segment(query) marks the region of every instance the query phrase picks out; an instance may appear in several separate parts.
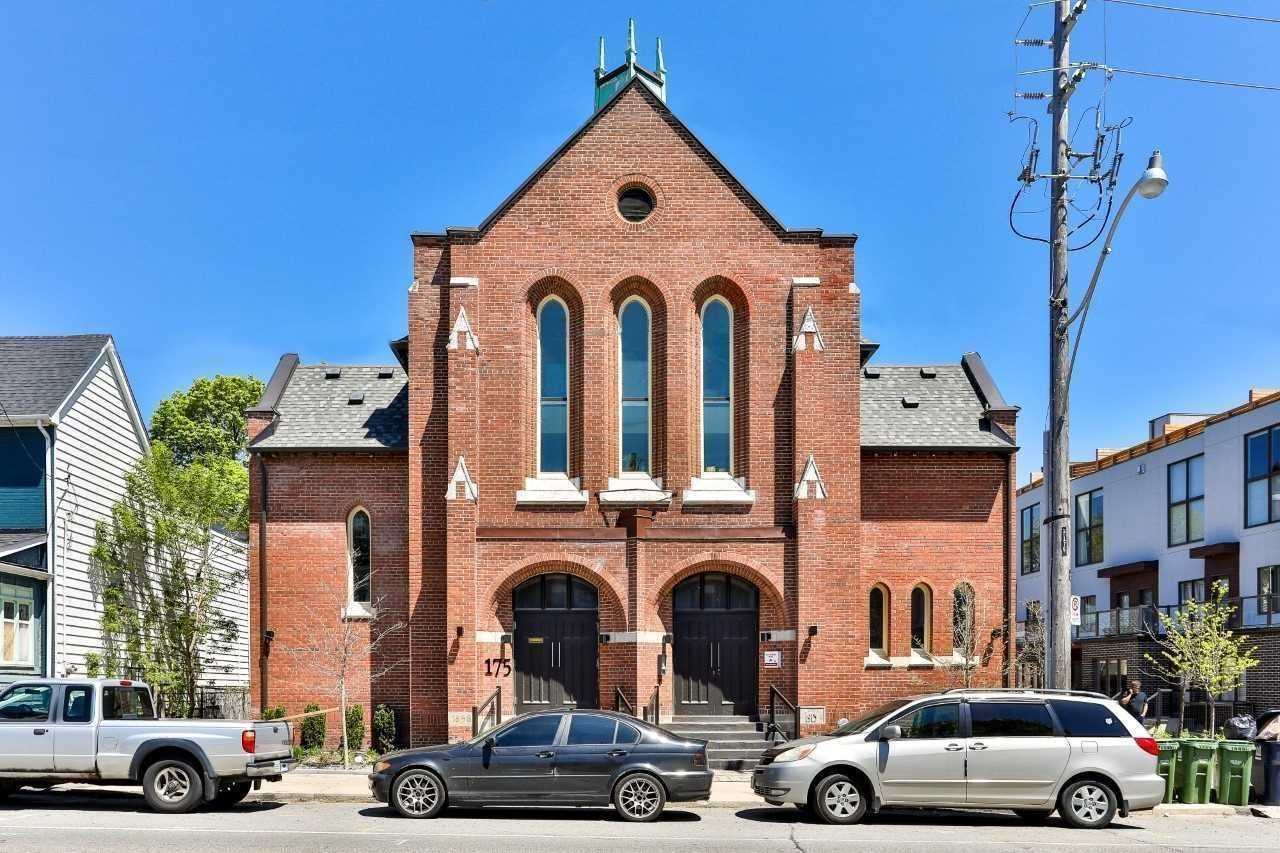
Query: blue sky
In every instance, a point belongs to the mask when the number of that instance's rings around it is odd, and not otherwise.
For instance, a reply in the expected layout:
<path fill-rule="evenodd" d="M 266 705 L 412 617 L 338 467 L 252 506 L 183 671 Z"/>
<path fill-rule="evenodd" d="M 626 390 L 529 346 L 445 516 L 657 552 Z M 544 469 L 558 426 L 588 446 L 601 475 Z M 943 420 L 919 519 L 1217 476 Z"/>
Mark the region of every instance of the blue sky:
<path fill-rule="evenodd" d="M 864 294 L 864 330 L 886 362 L 955 360 L 968 349 L 980 350 L 1008 398 L 1022 406 L 1020 480 L 1038 466 L 1045 402 L 1046 250 L 1012 236 L 1005 219 L 1026 138 L 1025 123 L 1010 126 L 1011 91 L 1047 86 L 1015 77 L 1012 38 L 1027 9 L 1018 2 L 705 3 L 615 3 L 82 3 L 6 4 L 0 11 L 0 189 L 0 335 L 111 331 L 117 340 L 145 414 L 165 395 L 203 374 L 251 372 L 266 378 L 282 351 L 298 351 L 306 361 L 387 362 L 387 341 L 404 333 L 411 230 L 477 223 L 590 113 L 597 35 L 609 37 L 610 64 L 620 60 L 627 16 L 637 16 L 642 61 L 649 61 L 655 34 L 664 38 L 672 108 L 786 223 L 859 233 L 857 277 Z M 1145 420 L 1167 410 L 1214 411 L 1242 402 L 1249 386 L 1280 387 L 1280 297 L 1273 265 L 1280 181 L 1274 162 L 1280 95 L 1118 75 L 1108 93 L 1108 118 L 1130 116 L 1122 188 L 1134 181 L 1153 146 L 1162 147 L 1173 184 L 1157 202 L 1136 202 L 1123 223 L 1089 322 L 1073 390 L 1073 458 L 1144 438 Z M 1092 2 L 1072 41 L 1074 57 L 1100 59 L 1117 67 L 1280 84 L 1280 26 L 1166 13 Z M 1195 0 L 1202 7 L 1275 14 L 1265 0 Z M 1075 295 L 1087 282 L 1096 254 L 1073 254 Z M 1075 118 L 1099 98 L 1094 79 L 1073 100 Z M 1031 14 L 1025 35 L 1049 35 L 1049 11 Z M 1047 50 L 1022 49 L 1022 68 L 1048 65 Z M 1022 101 L 1023 111 L 1043 119 L 1043 104 Z M 1034 215 L 1023 226 L 1043 229 L 1045 215 Z"/>

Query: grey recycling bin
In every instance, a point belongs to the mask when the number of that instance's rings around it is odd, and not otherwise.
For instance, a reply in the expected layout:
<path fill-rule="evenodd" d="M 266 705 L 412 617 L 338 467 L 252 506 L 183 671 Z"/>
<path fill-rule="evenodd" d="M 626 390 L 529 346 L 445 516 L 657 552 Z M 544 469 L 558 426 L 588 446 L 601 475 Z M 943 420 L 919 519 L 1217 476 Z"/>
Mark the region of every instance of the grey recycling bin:
<path fill-rule="evenodd" d="M 1263 803 L 1269 806 L 1280 806 L 1280 741 L 1258 741 L 1262 751 L 1262 775 L 1264 788 Z"/>

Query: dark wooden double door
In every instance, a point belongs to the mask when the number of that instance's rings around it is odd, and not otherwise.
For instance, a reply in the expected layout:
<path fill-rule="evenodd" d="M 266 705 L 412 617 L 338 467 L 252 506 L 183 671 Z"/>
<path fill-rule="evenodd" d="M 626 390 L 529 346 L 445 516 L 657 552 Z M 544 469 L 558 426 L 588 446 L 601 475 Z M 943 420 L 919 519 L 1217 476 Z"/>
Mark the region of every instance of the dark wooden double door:
<path fill-rule="evenodd" d="M 522 611 L 517 614 L 514 641 L 514 656 L 516 691 L 516 709 L 518 713 L 562 707 L 598 708 L 598 628 L 596 611 Z"/>
<path fill-rule="evenodd" d="M 757 664 L 758 614 L 754 611 L 693 611 L 674 613 L 675 713 L 679 715 L 751 715 L 757 711 Z"/>

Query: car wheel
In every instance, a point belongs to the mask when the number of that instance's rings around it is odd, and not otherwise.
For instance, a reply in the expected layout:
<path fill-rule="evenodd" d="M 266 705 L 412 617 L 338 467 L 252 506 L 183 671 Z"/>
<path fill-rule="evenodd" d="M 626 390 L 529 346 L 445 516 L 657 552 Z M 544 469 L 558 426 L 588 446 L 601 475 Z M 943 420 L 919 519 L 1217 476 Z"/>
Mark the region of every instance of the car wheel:
<path fill-rule="evenodd" d="M 615 789 L 614 802 L 617 811 L 625 820 L 635 822 L 649 822 L 657 819 L 663 810 L 666 800 L 665 788 L 658 779 L 647 773 L 636 773 L 624 777 Z"/>
<path fill-rule="evenodd" d="M 158 812 L 172 814 L 189 812 L 201 802 L 203 795 L 203 782 L 197 769 L 186 761 L 178 759 L 163 759 L 150 765 L 143 775 L 144 798 L 151 809 Z"/>
<path fill-rule="evenodd" d="M 868 809 L 867 799 L 855 780 L 843 774 L 836 773 L 822 779 L 815 789 L 812 804 L 813 812 L 823 821 L 830 824 L 854 824 L 862 820 Z"/>
<path fill-rule="evenodd" d="M 1060 794 L 1058 808 L 1060 815 L 1068 825 L 1076 828 L 1097 829 L 1105 827 L 1110 824 L 1117 810 L 1117 796 L 1109 785 L 1093 780 L 1081 780 L 1067 785 Z"/>
<path fill-rule="evenodd" d="M 1039 810 L 1014 810 L 1014 814 L 1021 819 L 1026 822 L 1034 824 L 1040 824 L 1046 822 L 1051 815 L 1053 811 Z"/>
<path fill-rule="evenodd" d="M 223 809 L 230 808 L 241 802 L 252 789 L 252 781 L 244 780 L 227 785 L 221 786 L 213 802 L 214 808 Z"/>
<path fill-rule="evenodd" d="M 445 805 L 446 795 L 444 784 L 435 773 L 424 769 L 411 769 L 398 776 L 392 786 L 390 798 L 391 805 L 402 816 L 408 818 L 432 818 L 438 815 Z"/>

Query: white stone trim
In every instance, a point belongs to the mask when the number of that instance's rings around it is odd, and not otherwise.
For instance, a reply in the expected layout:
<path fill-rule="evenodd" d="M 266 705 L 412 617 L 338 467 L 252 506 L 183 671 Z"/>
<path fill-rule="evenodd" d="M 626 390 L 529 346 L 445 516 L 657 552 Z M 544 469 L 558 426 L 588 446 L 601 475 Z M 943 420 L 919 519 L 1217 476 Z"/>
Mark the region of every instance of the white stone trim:
<path fill-rule="evenodd" d="M 851 281 L 848 286 L 848 293 L 857 295 L 861 293 L 860 289 L 856 282 Z"/>
<path fill-rule="evenodd" d="M 708 472 L 701 476 L 691 478 L 690 488 L 684 490 L 682 494 L 682 503 L 691 506 L 709 506 L 722 505 L 726 506 L 755 504 L 756 492 L 745 488 L 745 478 L 735 478 L 726 472 Z"/>
<path fill-rule="evenodd" d="M 863 662 L 864 667 L 869 668 L 888 668 L 894 665 L 891 659 L 885 656 L 876 650 L 869 650 Z"/>
<path fill-rule="evenodd" d="M 795 641 L 797 638 L 795 629 L 762 629 L 760 633 L 765 633 L 770 634 L 770 639 L 766 642 L 782 642 Z"/>
<path fill-rule="evenodd" d="M 810 495 L 810 486 L 813 486 L 813 499 L 822 500 L 827 497 L 827 489 L 818 470 L 812 452 L 808 457 L 800 479 L 794 487 L 794 499 L 799 500 L 809 499 Z"/>
<path fill-rule="evenodd" d="M 618 478 L 609 477 L 608 488 L 597 493 L 600 505 L 623 505 L 628 506 L 669 503 L 673 495 L 671 491 L 663 489 L 661 479 L 637 472 L 627 472 Z"/>
<path fill-rule="evenodd" d="M 474 334 L 464 307 L 459 310 L 458 316 L 450 333 L 447 349 L 454 350 L 459 349 L 459 340 L 461 336 L 463 347 L 468 350 L 479 350 L 478 340 Z"/>
<path fill-rule="evenodd" d="M 792 352 L 807 350 L 808 346 L 808 339 L 805 335 L 811 335 L 813 339 L 812 349 L 816 352 L 825 351 L 825 345 L 821 336 L 812 307 L 808 306 L 799 329 L 793 339 L 792 346 Z"/>
<path fill-rule="evenodd" d="M 516 505 L 585 505 L 589 498 L 588 492 L 580 488 L 580 480 L 576 478 L 571 479 L 561 473 L 546 473 L 536 477 L 525 478 L 525 488 L 516 492 Z"/>
<path fill-rule="evenodd" d="M 486 643 L 497 644 L 501 643 L 503 637 L 506 632 L 484 631 L 475 631 L 475 643 Z"/>
<path fill-rule="evenodd" d="M 610 644 L 622 643 L 651 644 L 659 644 L 663 643 L 664 632 L 646 631 L 632 631 L 628 632 L 603 632 L 608 639 Z"/>
<path fill-rule="evenodd" d="M 464 456 L 460 455 L 455 470 L 445 494 L 446 500 L 456 500 L 459 496 L 458 486 L 462 485 L 461 498 L 475 502 L 478 498 L 478 487 L 472 478 L 466 465 Z"/>
<path fill-rule="evenodd" d="M 449 285 L 452 287 L 477 287 L 479 283 L 479 278 L 472 276 L 454 276 L 450 278 Z"/>
<path fill-rule="evenodd" d="M 793 286 L 798 287 L 814 287 L 820 285 L 821 281 L 820 276 L 794 276 L 791 280 Z"/>
<path fill-rule="evenodd" d="M 347 619 L 358 620 L 369 620 L 376 617 L 376 609 L 367 603 L 353 601 L 348 603 L 343 612 L 343 617 Z"/>

